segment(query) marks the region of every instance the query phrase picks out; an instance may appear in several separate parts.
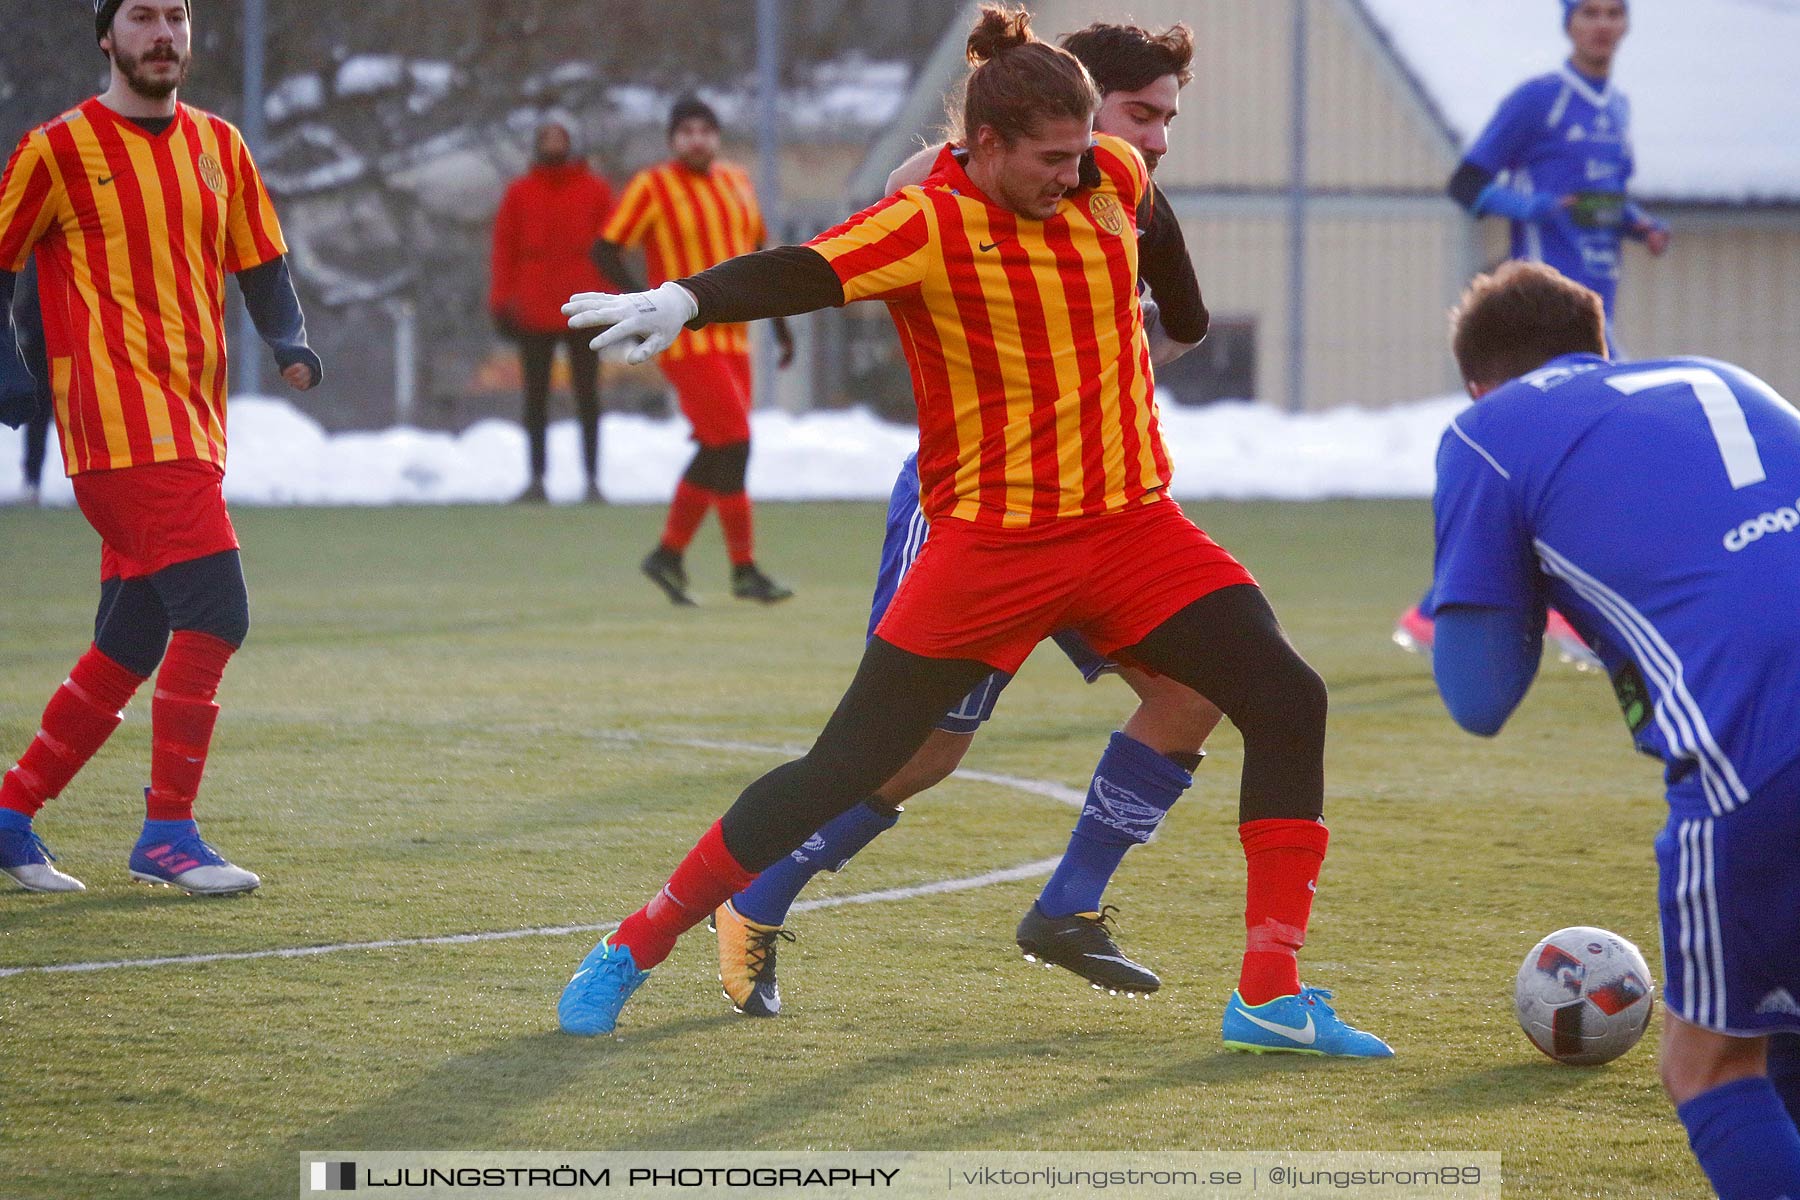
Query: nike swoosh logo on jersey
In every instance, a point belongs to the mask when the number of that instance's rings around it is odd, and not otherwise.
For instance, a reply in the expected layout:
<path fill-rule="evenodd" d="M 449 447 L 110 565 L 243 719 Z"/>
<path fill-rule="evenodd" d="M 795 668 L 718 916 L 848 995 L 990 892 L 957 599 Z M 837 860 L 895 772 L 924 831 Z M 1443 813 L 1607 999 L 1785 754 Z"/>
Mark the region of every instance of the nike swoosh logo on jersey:
<path fill-rule="evenodd" d="M 982 252 L 989 252 L 998 248 L 1003 243 L 998 242 L 985 243 L 981 244 L 979 248 Z"/>
<path fill-rule="evenodd" d="M 1301 1045 L 1312 1045 L 1316 1039 L 1316 1031 L 1311 1014 L 1307 1015 L 1305 1024 L 1299 1028 L 1279 1024 L 1262 1019 L 1246 1011 L 1242 1011 L 1241 1015 L 1255 1025 L 1271 1032 L 1288 1038 Z"/>
<path fill-rule="evenodd" d="M 116 177 L 116 174 L 97 178 L 97 182 L 99 186 L 106 186 L 111 184 Z"/>

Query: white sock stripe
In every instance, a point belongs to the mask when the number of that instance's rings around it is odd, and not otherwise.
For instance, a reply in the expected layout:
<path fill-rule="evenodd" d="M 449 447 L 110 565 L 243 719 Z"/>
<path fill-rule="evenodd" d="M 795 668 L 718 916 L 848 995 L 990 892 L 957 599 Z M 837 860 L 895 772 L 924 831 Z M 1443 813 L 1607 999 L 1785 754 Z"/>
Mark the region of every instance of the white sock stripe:
<path fill-rule="evenodd" d="M 1703 785 L 1715 815 L 1723 815 L 1750 798 L 1730 761 L 1718 747 L 1703 712 L 1686 685 L 1682 662 L 1652 623 L 1615 592 L 1585 572 L 1540 539 L 1535 544 L 1547 570 L 1568 582 L 1583 598 L 1594 604 L 1632 647 L 1638 660 L 1661 692 L 1655 713 L 1666 739 L 1672 731 L 1663 716 L 1671 718 L 1682 736 L 1670 740 L 1671 749 L 1694 759 L 1701 769 Z"/>

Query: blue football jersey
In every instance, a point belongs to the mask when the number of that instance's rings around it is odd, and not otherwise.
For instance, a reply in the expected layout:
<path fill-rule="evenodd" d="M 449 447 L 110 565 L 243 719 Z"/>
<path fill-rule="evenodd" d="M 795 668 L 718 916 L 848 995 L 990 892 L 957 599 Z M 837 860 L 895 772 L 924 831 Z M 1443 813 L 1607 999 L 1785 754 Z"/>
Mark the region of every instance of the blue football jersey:
<path fill-rule="evenodd" d="M 1543 262 L 1601 294 L 1610 320 L 1617 287 L 1623 233 L 1626 222 L 1626 190 L 1634 169 L 1627 98 L 1609 82 L 1596 84 L 1565 64 L 1560 70 L 1526 82 L 1509 95 L 1465 156 L 1465 160 L 1506 181 L 1514 190 L 1580 198 L 1582 202 L 1574 211 L 1561 210 L 1544 222 L 1512 221 L 1512 258 Z"/>
<path fill-rule="evenodd" d="M 1605 663 L 1639 748 L 1665 761 L 1671 802 L 1727 814 L 1800 755 L 1800 414 L 1764 382 L 1726 362 L 1688 357 L 1614 364 L 1596 356 L 1573 354 L 1502 387 L 1455 418 L 1440 444 L 1435 512 L 1437 544 L 1432 603 L 1514 609 L 1540 621 L 1546 604 L 1562 611 Z"/>

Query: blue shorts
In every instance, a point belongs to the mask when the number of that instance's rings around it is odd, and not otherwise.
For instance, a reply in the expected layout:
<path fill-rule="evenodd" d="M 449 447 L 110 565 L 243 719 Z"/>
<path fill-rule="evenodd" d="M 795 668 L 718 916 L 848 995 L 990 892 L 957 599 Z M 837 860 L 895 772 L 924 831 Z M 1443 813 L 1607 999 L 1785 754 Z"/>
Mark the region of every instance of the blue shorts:
<path fill-rule="evenodd" d="M 1670 819 L 1656 840 L 1665 978 L 1663 999 L 1671 1011 L 1693 1025 L 1738 1037 L 1800 1031 L 1800 763 L 1795 763 L 1733 812 L 1716 817 L 1704 806 L 1672 802 Z"/>
<path fill-rule="evenodd" d="M 867 636 L 873 636 L 902 581 L 924 545 L 930 531 L 918 497 L 920 488 L 916 453 L 908 456 L 895 482 L 890 498 L 883 543 Z M 1013 678 L 1009 672 L 996 671 L 978 685 L 937 724 L 941 731 L 962 734 L 974 734 L 992 715 L 1000 695 Z M 1115 662 L 1098 654 L 1080 633 L 1071 629 L 1052 634 L 1053 639 L 1089 683 L 1119 668 Z"/>

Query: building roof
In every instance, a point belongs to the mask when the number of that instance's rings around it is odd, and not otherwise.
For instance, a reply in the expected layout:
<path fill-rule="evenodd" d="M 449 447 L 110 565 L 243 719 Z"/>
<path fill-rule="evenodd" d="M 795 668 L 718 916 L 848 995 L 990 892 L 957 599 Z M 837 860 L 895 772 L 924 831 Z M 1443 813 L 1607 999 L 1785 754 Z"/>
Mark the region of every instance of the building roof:
<path fill-rule="evenodd" d="M 1631 0 L 1633 27 L 1619 54 L 1615 80 L 1631 100 L 1638 171 L 1632 189 L 1642 197 L 1701 202 L 1800 204 L 1800 137 L 1793 132 L 1800 105 L 1800 0 Z M 1512 87 L 1532 76 L 1552 70 L 1568 56 L 1568 44 L 1561 28 L 1561 5 L 1551 0 L 1356 0 L 1388 43 L 1459 146 L 1467 146 Z"/>

